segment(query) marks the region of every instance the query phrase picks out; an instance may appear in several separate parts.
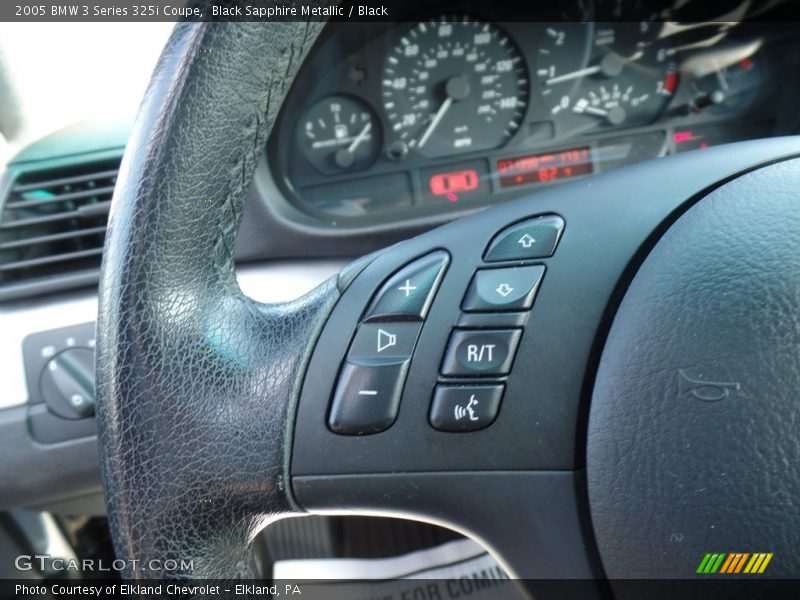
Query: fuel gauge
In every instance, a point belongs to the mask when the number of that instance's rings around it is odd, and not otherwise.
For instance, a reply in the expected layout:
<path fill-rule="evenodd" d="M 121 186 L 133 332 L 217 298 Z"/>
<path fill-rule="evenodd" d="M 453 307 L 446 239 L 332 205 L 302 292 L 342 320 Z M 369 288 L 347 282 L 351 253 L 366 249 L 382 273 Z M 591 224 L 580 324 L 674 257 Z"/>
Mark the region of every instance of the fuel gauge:
<path fill-rule="evenodd" d="M 361 170 L 370 167 L 380 150 L 380 128 L 375 114 L 366 103 L 354 97 L 342 95 L 332 95 L 319 101 L 311 107 L 299 124 L 297 134 L 298 142 L 309 162 L 320 171 L 327 174 Z"/>

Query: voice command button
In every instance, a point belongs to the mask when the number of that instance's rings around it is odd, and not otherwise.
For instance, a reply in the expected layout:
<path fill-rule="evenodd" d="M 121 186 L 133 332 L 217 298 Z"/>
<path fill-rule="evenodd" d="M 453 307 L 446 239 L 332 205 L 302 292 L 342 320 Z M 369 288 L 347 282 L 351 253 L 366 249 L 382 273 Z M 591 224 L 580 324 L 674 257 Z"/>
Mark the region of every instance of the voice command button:
<path fill-rule="evenodd" d="M 471 385 L 466 386 L 438 384 L 435 389 L 429 418 L 432 427 L 440 431 L 459 432 L 473 431 L 485 428 L 494 422 L 497 416 L 504 390 L 504 384 Z"/>

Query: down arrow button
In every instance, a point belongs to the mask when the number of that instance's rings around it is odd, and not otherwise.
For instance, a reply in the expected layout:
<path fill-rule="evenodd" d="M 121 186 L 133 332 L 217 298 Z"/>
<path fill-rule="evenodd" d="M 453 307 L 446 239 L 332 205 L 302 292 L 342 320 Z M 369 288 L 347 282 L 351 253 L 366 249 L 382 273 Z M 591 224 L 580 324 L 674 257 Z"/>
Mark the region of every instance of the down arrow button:
<path fill-rule="evenodd" d="M 525 310 L 530 309 L 546 268 L 540 264 L 535 266 L 486 269 L 477 270 L 462 305 L 464 311 L 502 311 Z"/>

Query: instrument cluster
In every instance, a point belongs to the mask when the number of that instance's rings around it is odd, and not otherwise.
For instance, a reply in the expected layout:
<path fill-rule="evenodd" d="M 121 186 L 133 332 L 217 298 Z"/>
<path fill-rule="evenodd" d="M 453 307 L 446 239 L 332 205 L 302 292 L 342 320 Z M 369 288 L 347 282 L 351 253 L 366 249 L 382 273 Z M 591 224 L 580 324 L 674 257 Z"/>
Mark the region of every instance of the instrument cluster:
<path fill-rule="evenodd" d="M 623 3 L 619 0 L 597 0 L 550 20 L 495 22 L 479 13 L 439 14 L 415 23 L 339 23 L 330 25 L 306 61 L 284 107 L 269 145 L 274 178 L 300 209 L 331 223 L 401 219 L 506 200 L 546 185 L 677 152 L 732 141 L 790 133 L 799 130 L 795 104 L 800 37 L 792 28 L 751 18 L 757 4 L 747 0 L 723 15 L 682 20 L 677 8 L 650 9 L 644 2 Z M 680 1 L 681 12 L 693 4 Z"/>

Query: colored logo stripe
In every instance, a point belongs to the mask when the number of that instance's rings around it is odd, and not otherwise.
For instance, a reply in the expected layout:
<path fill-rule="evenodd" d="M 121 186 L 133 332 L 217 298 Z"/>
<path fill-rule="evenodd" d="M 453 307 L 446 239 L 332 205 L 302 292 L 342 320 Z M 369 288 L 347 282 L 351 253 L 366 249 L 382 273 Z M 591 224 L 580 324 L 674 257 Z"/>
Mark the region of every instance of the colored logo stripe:
<path fill-rule="evenodd" d="M 763 573 L 773 556 L 773 553 L 757 553 L 752 555 L 752 557 L 745 568 L 744 573 L 750 573 L 757 574 Z"/>
<path fill-rule="evenodd" d="M 725 574 L 730 574 L 739 573 L 744 566 L 745 560 L 751 555 L 748 553 L 731 553 L 721 568 L 720 573 Z"/>
<path fill-rule="evenodd" d="M 742 573 L 749 574 L 762 574 L 773 557 L 773 553 L 706 553 L 697 568 L 696 573 L 701 574 L 738 574 Z"/>
<path fill-rule="evenodd" d="M 707 553 L 701 562 L 696 572 L 699 573 L 712 574 L 717 572 L 726 555 L 725 553 Z"/>

